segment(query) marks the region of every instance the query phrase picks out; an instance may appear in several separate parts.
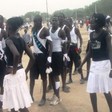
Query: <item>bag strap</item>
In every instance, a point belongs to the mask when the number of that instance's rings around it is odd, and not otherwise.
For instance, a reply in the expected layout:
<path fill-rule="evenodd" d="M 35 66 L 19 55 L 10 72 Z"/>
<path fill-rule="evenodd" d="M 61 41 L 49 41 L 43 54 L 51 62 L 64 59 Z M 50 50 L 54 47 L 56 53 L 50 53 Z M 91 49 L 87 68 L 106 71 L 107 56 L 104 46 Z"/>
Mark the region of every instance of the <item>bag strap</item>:
<path fill-rule="evenodd" d="M 47 53 L 47 50 L 42 44 L 37 37 L 37 33 L 33 33 L 33 35 L 35 42 L 37 46 L 43 53 Z"/>

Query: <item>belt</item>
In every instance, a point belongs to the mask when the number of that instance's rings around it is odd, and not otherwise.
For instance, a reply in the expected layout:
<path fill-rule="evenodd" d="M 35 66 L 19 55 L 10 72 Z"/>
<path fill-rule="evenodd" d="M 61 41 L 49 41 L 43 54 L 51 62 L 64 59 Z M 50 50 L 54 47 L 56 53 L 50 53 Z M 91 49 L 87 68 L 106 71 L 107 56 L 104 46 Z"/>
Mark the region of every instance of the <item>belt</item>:
<path fill-rule="evenodd" d="M 18 70 L 22 68 L 23 68 L 22 63 L 19 63 L 17 66 L 17 70 Z M 12 66 L 8 66 L 6 67 L 13 68 L 13 66 Z"/>
<path fill-rule="evenodd" d="M 34 53 L 33 52 L 34 56 L 41 56 L 42 55 L 47 56 L 47 54 L 41 53 Z"/>
<path fill-rule="evenodd" d="M 45 53 L 32 53 L 35 55 L 43 54 Z"/>
<path fill-rule="evenodd" d="M 70 45 L 78 46 L 77 45 L 77 43 L 70 43 Z"/>

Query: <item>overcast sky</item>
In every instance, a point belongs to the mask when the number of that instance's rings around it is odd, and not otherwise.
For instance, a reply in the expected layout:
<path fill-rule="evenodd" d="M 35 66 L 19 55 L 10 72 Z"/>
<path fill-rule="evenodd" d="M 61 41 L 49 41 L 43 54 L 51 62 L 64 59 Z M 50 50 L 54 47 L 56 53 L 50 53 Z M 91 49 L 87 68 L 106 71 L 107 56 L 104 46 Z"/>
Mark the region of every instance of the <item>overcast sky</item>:
<path fill-rule="evenodd" d="M 1 0 L 0 3 L 0 14 L 7 18 L 14 16 L 18 16 L 23 15 L 28 12 L 33 11 L 47 12 L 46 11 L 46 0 Z M 96 0 L 47 0 L 48 4 L 48 12 L 51 14 L 55 11 L 57 10 L 69 8 L 70 9 L 75 9 L 79 8 L 84 7 L 91 4 L 93 2 L 98 1 Z"/>

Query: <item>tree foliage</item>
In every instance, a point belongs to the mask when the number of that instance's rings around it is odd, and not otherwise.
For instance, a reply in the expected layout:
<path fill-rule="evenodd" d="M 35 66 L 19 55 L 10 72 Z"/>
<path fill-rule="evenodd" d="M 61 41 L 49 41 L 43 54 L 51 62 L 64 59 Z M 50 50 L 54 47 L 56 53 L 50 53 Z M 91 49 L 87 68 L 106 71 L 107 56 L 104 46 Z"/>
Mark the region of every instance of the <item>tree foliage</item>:
<path fill-rule="evenodd" d="M 36 12 L 30 12 L 26 13 L 23 17 L 22 15 L 23 19 L 27 22 L 29 22 L 33 21 L 33 18 L 37 15 L 41 15 L 43 19 L 43 21 L 47 21 L 45 20 L 50 17 L 50 15 L 46 13 L 42 13 L 38 11 L 34 11 Z"/>
<path fill-rule="evenodd" d="M 72 10 L 66 9 L 55 11 L 54 14 L 58 14 L 58 13 L 62 12 L 68 17 L 79 18 L 88 17 L 92 15 L 93 13 L 97 11 L 99 13 L 104 13 L 106 15 L 111 15 L 112 17 L 112 0 L 99 0 L 95 2 L 88 6 L 85 6 L 85 8 L 81 8 Z"/>
<path fill-rule="evenodd" d="M 100 13 L 104 13 L 106 15 L 111 15 L 112 17 L 112 0 L 99 0 L 95 2 L 88 6 L 85 6 L 85 8 L 74 9 L 72 10 L 68 9 L 58 10 L 53 13 L 53 15 L 57 15 L 61 12 L 62 12 L 64 13 L 66 17 L 73 17 L 74 19 L 76 18 L 80 19 L 81 18 L 89 17 L 90 16 L 96 11 Z M 35 15 L 39 14 L 42 15 L 44 21 L 49 20 L 51 16 L 51 15 L 46 13 L 42 13 L 38 11 L 34 12 L 29 12 L 24 15 L 23 17 L 26 21 L 30 20 L 28 21 L 32 21 Z"/>

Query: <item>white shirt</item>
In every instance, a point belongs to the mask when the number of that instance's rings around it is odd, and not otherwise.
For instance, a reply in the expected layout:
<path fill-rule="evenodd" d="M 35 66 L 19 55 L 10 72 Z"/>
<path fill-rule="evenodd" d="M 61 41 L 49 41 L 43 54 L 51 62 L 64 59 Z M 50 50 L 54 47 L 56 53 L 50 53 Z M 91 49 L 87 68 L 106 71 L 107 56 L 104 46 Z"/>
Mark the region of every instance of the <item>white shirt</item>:
<path fill-rule="evenodd" d="M 62 51 L 62 47 L 61 43 L 62 39 L 58 36 L 59 31 L 61 28 L 60 27 L 53 33 L 51 32 L 52 28 L 49 30 L 51 38 L 52 38 L 53 48 L 53 52 L 61 52 Z"/>
<path fill-rule="evenodd" d="M 71 39 L 71 43 L 77 44 L 78 40 L 78 38 L 75 32 L 75 28 L 74 26 L 70 32 Z"/>
<path fill-rule="evenodd" d="M 47 39 L 46 38 L 44 39 L 40 38 L 39 36 L 44 27 L 42 27 L 37 34 L 37 37 L 38 39 L 45 48 L 46 48 L 46 43 Z M 34 37 L 33 40 L 33 52 L 37 54 L 42 53 L 44 53 L 37 47 Z"/>

